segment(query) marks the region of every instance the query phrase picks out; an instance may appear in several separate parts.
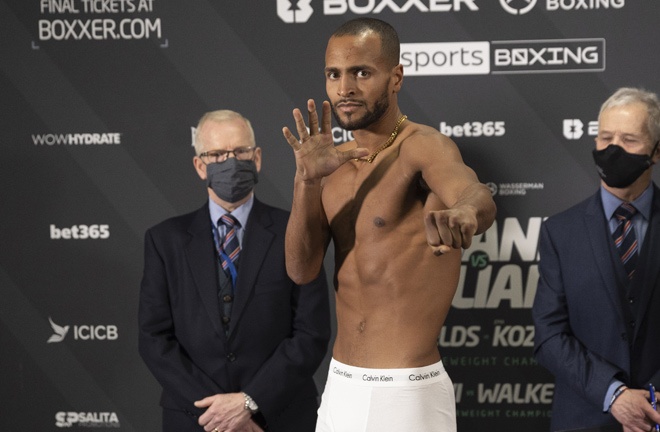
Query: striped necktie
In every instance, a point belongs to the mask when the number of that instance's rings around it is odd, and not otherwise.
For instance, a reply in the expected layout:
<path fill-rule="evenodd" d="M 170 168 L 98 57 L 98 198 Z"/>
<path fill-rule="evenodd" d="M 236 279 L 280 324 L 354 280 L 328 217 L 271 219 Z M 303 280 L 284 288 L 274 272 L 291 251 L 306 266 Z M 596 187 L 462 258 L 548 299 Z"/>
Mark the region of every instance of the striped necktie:
<path fill-rule="evenodd" d="M 240 223 L 230 214 L 224 214 L 217 223 L 225 225 L 226 229 L 226 233 L 224 238 L 222 241 L 222 251 L 225 252 L 221 254 L 222 260 L 222 268 L 227 271 L 229 267 L 228 258 L 236 268 L 240 252 L 240 247 L 237 235 L 237 228 L 240 227 Z"/>
<path fill-rule="evenodd" d="M 614 216 L 619 223 L 613 234 L 614 241 L 618 252 L 622 261 L 624 268 L 629 279 L 632 279 L 636 267 L 638 256 L 638 243 L 633 225 L 631 219 L 637 212 L 634 206 L 628 203 L 623 203 L 614 211 Z"/>

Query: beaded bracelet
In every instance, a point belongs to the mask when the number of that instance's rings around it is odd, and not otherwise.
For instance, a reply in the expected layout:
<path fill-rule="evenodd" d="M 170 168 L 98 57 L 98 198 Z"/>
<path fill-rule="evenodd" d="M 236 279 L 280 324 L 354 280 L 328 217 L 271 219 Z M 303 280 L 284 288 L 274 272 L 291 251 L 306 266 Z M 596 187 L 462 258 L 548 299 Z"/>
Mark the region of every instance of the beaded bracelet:
<path fill-rule="evenodd" d="M 620 385 L 622 386 L 619 386 L 612 396 L 609 406 L 610 410 L 615 401 L 624 391 L 628 389 L 625 385 Z"/>

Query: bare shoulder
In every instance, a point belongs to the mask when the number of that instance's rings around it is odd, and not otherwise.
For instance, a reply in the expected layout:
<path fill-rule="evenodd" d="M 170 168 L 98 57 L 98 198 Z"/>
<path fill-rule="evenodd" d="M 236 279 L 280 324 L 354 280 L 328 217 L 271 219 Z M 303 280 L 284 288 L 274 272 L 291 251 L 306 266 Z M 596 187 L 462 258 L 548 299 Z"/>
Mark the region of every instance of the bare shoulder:
<path fill-rule="evenodd" d="M 432 165 L 458 162 L 463 163 L 457 145 L 450 138 L 444 135 L 437 130 L 429 126 L 413 122 L 409 122 L 401 133 L 400 152 L 400 156 L 406 161 L 412 164 L 422 167 Z"/>

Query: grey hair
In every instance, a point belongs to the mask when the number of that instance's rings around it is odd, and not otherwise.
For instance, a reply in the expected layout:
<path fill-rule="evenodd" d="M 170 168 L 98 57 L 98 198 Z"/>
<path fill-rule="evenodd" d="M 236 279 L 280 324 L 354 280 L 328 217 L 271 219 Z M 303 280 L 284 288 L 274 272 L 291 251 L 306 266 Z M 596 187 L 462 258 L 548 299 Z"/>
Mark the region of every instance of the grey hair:
<path fill-rule="evenodd" d="M 244 121 L 248 128 L 252 146 L 256 145 L 254 131 L 249 120 L 243 117 L 240 113 L 230 110 L 216 110 L 205 113 L 200 119 L 196 128 L 194 143 L 195 152 L 198 157 L 203 152 L 203 145 L 198 138 L 198 134 L 197 133 L 206 121 L 212 121 L 220 123 L 223 122 L 238 119 Z"/>
<path fill-rule="evenodd" d="M 647 124 L 647 129 L 654 144 L 660 139 L 660 102 L 656 94 L 639 88 L 621 87 L 603 103 L 600 109 L 599 118 L 606 109 L 638 103 L 642 103 L 646 106 L 648 115 Z"/>

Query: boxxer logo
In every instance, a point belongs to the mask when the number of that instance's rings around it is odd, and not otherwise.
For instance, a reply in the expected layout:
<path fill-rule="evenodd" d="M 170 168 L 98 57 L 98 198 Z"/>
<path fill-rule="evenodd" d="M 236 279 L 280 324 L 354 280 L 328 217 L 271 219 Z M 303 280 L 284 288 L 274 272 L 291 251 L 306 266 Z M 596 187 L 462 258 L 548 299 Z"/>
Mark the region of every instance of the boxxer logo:
<path fill-rule="evenodd" d="M 286 23 L 306 23 L 314 11 L 311 6 L 311 0 L 300 0 L 296 1 L 286 0 L 277 0 L 277 15 Z"/>

